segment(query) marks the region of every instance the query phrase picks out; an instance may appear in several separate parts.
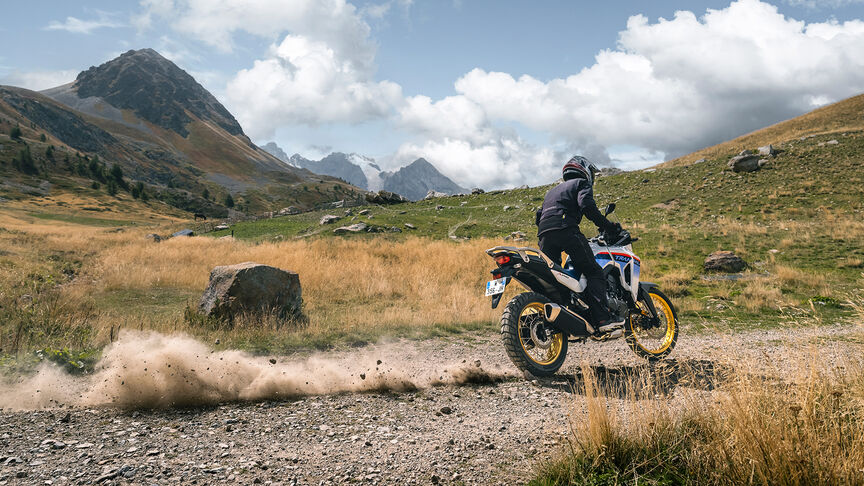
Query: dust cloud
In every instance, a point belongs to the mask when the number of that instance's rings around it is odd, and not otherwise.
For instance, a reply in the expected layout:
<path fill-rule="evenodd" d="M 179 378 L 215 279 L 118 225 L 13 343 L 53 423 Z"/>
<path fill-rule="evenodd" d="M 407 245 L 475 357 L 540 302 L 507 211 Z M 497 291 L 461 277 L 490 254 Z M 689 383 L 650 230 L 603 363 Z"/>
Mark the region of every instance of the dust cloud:
<path fill-rule="evenodd" d="M 186 336 L 169 336 L 157 333 L 126 332 L 105 350 L 92 375 L 71 376 L 55 365 L 43 364 L 36 374 L 13 383 L 0 384 L 0 409 L 23 410 L 64 407 L 115 407 L 127 409 L 190 407 L 242 401 L 285 400 L 313 395 L 372 392 L 405 392 L 436 386 L 487 383 L 504 380 L 513 375 L 500 370 L 486 370 L 477 362 L 431 365 L 426 361 L 401 357 L 397 346 L 384 345 L 375 349 L 341 354 L 321 355 L 284 361 L 255 356 L 239 351 L 215 351 L 202 342 Z"/>

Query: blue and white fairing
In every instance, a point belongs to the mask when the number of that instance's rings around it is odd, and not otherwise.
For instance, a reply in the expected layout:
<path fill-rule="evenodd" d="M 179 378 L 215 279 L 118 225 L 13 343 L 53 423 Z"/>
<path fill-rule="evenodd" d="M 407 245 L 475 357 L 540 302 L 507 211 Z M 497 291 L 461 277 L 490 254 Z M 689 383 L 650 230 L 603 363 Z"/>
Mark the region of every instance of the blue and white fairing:
<path fill-rule="evenodd" d="M 631 293 L 634 302 L 638 300 L 638 295 L 641 261 L 633 252 L 630 244 L 622 246 L 602 246 L 591 241 L 590 246 L 597 262 L 604 272 L 616 270 L 623 288 Z M 569 256 L 564 268 L 571 266 Z"/>

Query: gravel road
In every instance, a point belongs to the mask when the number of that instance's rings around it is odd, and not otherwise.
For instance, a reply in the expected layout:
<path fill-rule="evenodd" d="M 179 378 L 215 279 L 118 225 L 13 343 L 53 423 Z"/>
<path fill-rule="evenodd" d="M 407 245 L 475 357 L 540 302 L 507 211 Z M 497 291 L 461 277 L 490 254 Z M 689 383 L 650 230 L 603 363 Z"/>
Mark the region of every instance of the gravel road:
<path fill-rule="evenodd" d="M 581 366 L 587 366 L 608 383 L 647 368 L 621 341 L 572 345 L 566 366 L 554 380 L 528 380 L 514 372 L 496 336 L 468 339 L 460 336 L 423 341 L 400 341 L 327 354 L 331 362 L 347 364 L 374 356 L 380 373 L 388 373 L 388 358 L 398 354 L 400 366 L 413 362 L 418 369 L 446 370 L 455 366 L 478 371 L 460 380 L 426 381 L 406 388 L 410 391 L 347 391 L 275 401 L 236 402 L 201 407 L 135 411 L 109 406 L 58 408 L 0 412 L 0 485 L 11 484 L 342 484 L 517 484 L 532 478 L 539 464 L 562 446 L 569 421 L 583 417 L 585 399 L 577 392 Z M 723 336 L 689 336 L 685 328 L 672 359 L 654 371 L 667 377 L 665 393 L 672 398 L 680 388 L 713 389 L 719 382 L 720 361 L 727 362 L 730 348 L 766 362 L 780 362 L 787 353 L 821 336 L 846 336 L 856 331 L 848 327 L 835 326 L 816 329 L 747 332 Z M 847 348 L 861 351 L 860 340 L 833 339 L 826 345 L 840 352 Z M 699 371 L 685 380 L 677 371 L 685 366 Z M 277 366 L 300 358 L 285 357 L 271 360 Z"/>

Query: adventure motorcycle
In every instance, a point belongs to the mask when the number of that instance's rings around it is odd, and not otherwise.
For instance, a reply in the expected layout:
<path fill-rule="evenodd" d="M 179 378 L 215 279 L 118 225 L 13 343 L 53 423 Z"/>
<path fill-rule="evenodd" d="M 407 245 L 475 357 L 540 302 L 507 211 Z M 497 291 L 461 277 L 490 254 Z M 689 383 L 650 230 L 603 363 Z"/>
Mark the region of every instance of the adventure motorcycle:
<path fill-rule="evenodd" d="M 517 367 L 536 376 L 551 376 L 563 365 L 569 342 L 583 342 L 589 338 L 595 341 L 605 341 L 625 337 L 627 344 L 637 355 L 648 360 L 658 360 L 666 357 L 674 348 L 678 335 L 677 314 L 670 300 L 652 282 L 639 282 L 641 261 L 633 252 L 631 243 L 638 240 L 623 230 L 613 242 L 606 241 L 607 234 L 588 239 L 596 260 L 603 270 L 607 285 L 607 294 L 610 311 L 625 322 L 623 327 L 603 333 L 594 328 L 588 305 L 582 294 L 587 289 L 587 279 L 574 269 L 568 256 L 563 268 L 538 250 L 533 248 L 500 246 L 486 250 L 499 266 L 492 272 L 493 280 L 486 283 L 486 295 L 492 297 L 492 309 L 497 307 L 508 284 L 514 280 L 528 290 L 511 299 L 501 317 L 501 332 L 506 352 Z M 603 211 L 607 215 L 614 211 L 616 205 L 611 204 Z"/>

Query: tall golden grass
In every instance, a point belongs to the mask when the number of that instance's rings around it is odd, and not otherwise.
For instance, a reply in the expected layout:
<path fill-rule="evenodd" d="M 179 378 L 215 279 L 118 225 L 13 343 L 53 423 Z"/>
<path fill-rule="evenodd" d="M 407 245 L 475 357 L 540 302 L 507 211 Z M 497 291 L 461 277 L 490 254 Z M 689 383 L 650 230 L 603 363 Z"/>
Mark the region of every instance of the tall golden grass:
<path fill-rule="evenodd" d="M 581 391 L 585 395 L 587 413 L 576 413 L 571 423 L 570 446 L 562 456 L 544 466 L 534 484 L 585 484 L 802 485 L 825 484 L 852 485 L 864 483 L 864 363 L 859 356 L 846 356 L 833 365 L 818 351 L 778 365 L 786 368 L 782 374 L 764 374 L 765 366 L 747 360 L 739 361 L 723 378 L 717 391 L 678 389 L 673 397 L 650 394 L 656 388 L 655 375 L 643 374 L 633 377 L 626 383 L 623 401 L 617 398 L 621 391 L 603 388 L 590 368 L 583 367 L 584 385 Z"/>
<path fill-rule="evenodd" d="M 221 336 L 227 344 L 245 344 L 280 329 L 273 322 L 243 322 L 235 330 L 200 328 L 182 318 L 187 307 L 194 308 L 213 267 L 251 261 L 298 272 L 303 290 L 304 312 L 309 322 L 299 333 L 325 342 L 330 335 L 382 336 L 397 330 L 407 334 L 439 328 L 490 324 L 497 318 L 482 290 L 494 263 L 483 251 L 497 242 L 480 240 L 465 242 L 438 241 L 415 238 L 402 241 L 363 240 L 300 240 L 271 243 L 254 243 L 198 237 L 172 239 L 158 243 L 145 239 L 143 230 L 117 232 L 71 225 L 18 221 L 7 218 L 0 238 L 7 257 L 0 256 L 0 266 L 6 261 L 11 270 L 0 275 L 0 301 L 21 312 L 16 315 L 26 328 L 1 330 L 0 350 L 27 348 L 27 342 L 82 347 L 103 345 L 121 327 Z M 21 286 L 40 280 L 40 275 L 57 274 L 56 262 L 70 260 L 84 262 L 71 281 L 57 281 L 54 277 L 42 287 L 21 291 Z M 60 334 L 58 326 L 79 330 Z"/>

